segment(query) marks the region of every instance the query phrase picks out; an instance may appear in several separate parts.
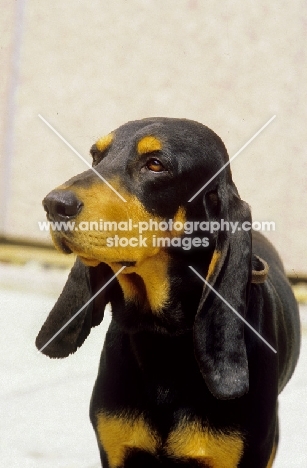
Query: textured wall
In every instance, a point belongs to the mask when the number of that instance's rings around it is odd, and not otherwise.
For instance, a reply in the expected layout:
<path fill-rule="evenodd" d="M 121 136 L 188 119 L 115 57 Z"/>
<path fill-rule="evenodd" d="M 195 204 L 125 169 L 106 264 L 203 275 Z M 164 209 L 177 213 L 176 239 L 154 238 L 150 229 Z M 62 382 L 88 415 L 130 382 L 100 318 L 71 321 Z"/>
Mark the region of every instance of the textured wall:
<path fill-rule="evenodd" d="M 40 112 L 79 151 L 87 157 L 89 148 L 95 139 L 128 120 L 151 116 L 185 117 L 197 120 L 209 126 L 223 138 L 231 157 L 275 113 L 277 118 L 232 163 L 233 175 L 241 196 L 252 205 L 254 219 L 276 221 L 276 231 L 268 235 L 279 249 L 290 272 L 307 272 L 305 255 L 307 251 L 305 210 L 306 178 L 306 95 L 307 87 L 306 46 L 307 11 L 305 0 L 283 1 L 216 2 L 212 0 L 92 0 L 41 1 L 35 0 L 12 2 L 1 0 L 1 31 L 2 74 L 0 83 L 2 124 L 0 128 L 1 146 L 1 234 L 45 240 L 48 236 L 38 231 L 37 221 L 45 219 L 40 200 L 48 191 L 71 176 L 87 168 L 45 125 L 36 115 Z"/>

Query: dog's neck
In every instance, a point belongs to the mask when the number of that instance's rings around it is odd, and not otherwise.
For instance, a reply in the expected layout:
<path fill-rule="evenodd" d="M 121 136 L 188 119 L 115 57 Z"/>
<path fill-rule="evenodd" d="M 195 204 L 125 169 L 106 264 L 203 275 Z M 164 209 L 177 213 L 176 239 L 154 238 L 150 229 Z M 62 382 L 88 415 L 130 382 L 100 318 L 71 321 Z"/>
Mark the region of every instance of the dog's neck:
<path fill-rule="evenodd" d="M 141 262 L 137 262 L 135 265 L 126 267 L 117 277 L 125 304 L 120 303 L 119 297 L 112 301 L 113 316 L 126 331 L 150 330 L 159 331 L 163 333 L 180 334 L 191 328 L 194 320 L 190 311 L 196 311 L 202 294 L 203 285 L 199 278 L 190 270 L 189 265 L 193 265 L 200 273 L 206 276 L 211 257 L 211 253 L 201 256 L 197 253 L 183 253 L 177 250 L 172 252 L 168 251 L 162 251 L 156 256 L 150 257 Z M 126 312 L 123 317 L 122 311 L 123 306 Z M 135 328 L 137 323 L 137 330 Z"/>
<path fill-rule="evenodd" d="M 170 262 L 170 258 L 166 252 L 160 252 L 159 254 L 136 263 L 135 265 L 126 267 L 120 275 L 118 275 L 118 280 L 123 292 L 125 300 L 129 302 L 133 302 L 138 304 L 142 307 L 157 312 L 167 306 L 170 290 L 170 284 L 168 274 L 168 270 Z"/>

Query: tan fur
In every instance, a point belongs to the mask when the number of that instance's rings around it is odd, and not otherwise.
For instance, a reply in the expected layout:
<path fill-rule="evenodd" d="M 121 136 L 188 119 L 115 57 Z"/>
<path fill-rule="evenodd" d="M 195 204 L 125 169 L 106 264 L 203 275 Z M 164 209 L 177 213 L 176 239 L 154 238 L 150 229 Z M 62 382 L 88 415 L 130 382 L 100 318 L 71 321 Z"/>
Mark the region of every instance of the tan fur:
<path fill-rule="evenodd" d="M 105 136 L 100 138 L 96 143 L 96 146 L 98 150 L 102 152 L 106 150 L 110 146 L 113 141 L 114 137 L 114 135 L 113 133 L 109 133 L 109 134 Z"/>
<path fill-rule="evenodd" d="M 193 458 L 203 460 L 206 465 L 215 468 L 233 468 L 237 467 L 242 455 L 244 446 L 242 438 L 239 433 L 219 433 L 213 432 L 203 427 L 199 421 L 191 421 L 183 420 L 176 429 L 173 430 L 167 439 L 166 450 L 169 455 L 185 458 Z"/>
<path fill-rule="evenodd" d="M 110 416 L 102 413 L 97 415 L 97 430 L 99 439 L 107 454 L 109 464 L 111 468 L 121 467 L 125 459 L 125 455 L 128 449 L 135 448 L 146 451 L 154 454 L 158 446 L 158 436 L 149 427 L 146 423 L 143 416 L 131 418 L 127 416 Z"/>
<path fill-rule="evenodd" d="M 153 136 L 145 136 L 138 142 L 137 146 L 137 150 L 139 155 L 150 153 L 156 151 L 158 151 L 162 149 L 162 145 L 161 141 L 157 138 Z"/>

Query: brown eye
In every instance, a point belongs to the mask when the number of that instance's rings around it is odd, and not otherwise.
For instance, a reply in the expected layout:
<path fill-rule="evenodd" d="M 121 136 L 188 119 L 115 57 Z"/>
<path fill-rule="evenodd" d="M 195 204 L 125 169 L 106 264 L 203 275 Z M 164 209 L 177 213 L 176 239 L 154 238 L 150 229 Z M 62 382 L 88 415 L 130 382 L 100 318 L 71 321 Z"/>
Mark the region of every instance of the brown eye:
<path fill-rule="evenodd" d="M 151 158 L 146 164 L 146 166 L 150 171 L 155 172 L 159 172 L 166 171 L 165 167 L 164 166 L 158 159 L 154 158 Z"/>

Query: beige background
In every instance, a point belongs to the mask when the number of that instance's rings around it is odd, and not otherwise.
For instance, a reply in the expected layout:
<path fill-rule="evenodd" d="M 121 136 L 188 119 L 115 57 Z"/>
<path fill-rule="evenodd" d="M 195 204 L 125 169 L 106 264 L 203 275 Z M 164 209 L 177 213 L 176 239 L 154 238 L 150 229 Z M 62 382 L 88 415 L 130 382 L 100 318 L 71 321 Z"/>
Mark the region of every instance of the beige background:
<path fill-rule="evenodd" d="M 306 252 L 306 123 L 307 119 L 306 96 L 307 87 L 306 48 L 307 6 L 304 0 L 284 1 L 250 0 L 246 2 L 202 0 L 93 0 L 17 1 L 1 0 L 1 43 L 0 110 L 1 116 L 0 139 L 1 149 L 0 170 L 0 235 L 45 241 L 49 235 L 38 230 L 37 221 L 45 218 L 40 202 L 48 190 L 87 168 L 46 126 L 38 117 L 39 112 L 81 153 L 87 157 L 89 148 L 96 139 L 128 120 L 152 116 L 166 116 L 191 118 L 206 124 L 222 137 L 231 157 L 273 115 L 278 116 L 264 131 L 232 164 L 234 179 L 241 195 L 252 207 L 254 220 L 271 220 L 276 222 L 276 232 L 267 234 L 280 250 L 289 273 L 307 273 Z"/>

